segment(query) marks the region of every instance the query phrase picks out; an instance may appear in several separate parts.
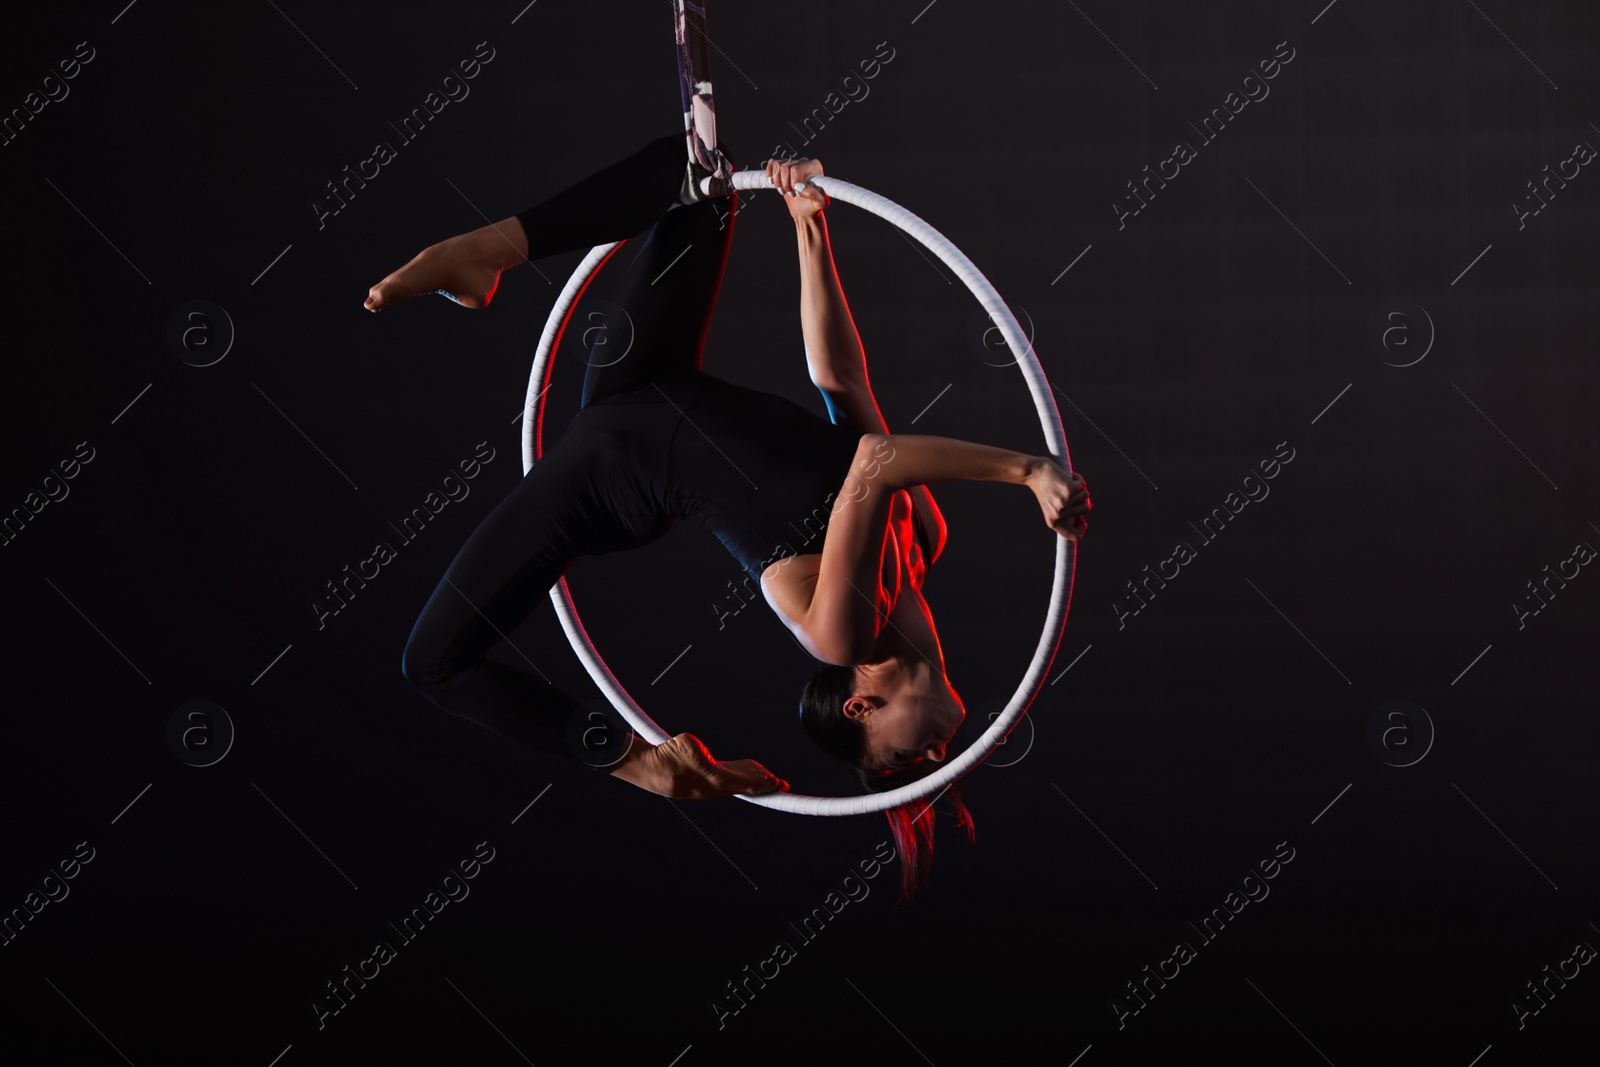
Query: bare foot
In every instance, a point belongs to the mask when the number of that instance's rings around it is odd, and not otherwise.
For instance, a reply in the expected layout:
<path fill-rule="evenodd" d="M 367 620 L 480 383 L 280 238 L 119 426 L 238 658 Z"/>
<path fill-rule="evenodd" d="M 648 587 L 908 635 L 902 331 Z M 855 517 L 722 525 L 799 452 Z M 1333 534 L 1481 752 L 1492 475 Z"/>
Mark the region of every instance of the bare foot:
<path fill-rule="evenodd" d="M 475 309 L 488 306 L 497 288 L 500 272 L 526 260 L 526 236 L 519 221 L 513 216 L 498 223 L 453 237 L 425 249 L 405 265 L 371 288 L 364 306 L 374 313 L 389 305 L 425 292 L 439 292 L 462 306 Z"/>
<path fill-rule="evenodd" d="M 757 795 L 788 790 L 788 785 L 754 760 L 719 761 L 712 757 L 703 742 L 693 735 L 684 732 L 655 747 L 639 743 L 611 770 L 611 774 L 654 793 L 676 799 L 698 800 L 719 798 L 738 794 Z"/>

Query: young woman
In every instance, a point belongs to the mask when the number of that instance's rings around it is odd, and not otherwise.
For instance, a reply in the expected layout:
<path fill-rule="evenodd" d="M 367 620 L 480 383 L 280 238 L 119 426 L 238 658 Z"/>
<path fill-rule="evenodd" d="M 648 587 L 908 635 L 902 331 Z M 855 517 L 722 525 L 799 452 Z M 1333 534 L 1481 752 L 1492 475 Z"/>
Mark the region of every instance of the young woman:
<path fill-rule="evenodd" d="M 688 732 L 654 748 L 619 727 L 596 746 L 581 702 L 536 674 L 487 658 L 486 653 L 543 602 L 550 588 L 579 557 L 647 545 L 683 517 L 703 520 L 759 584 L 767 602 L 807 651 L 825 664 L 802 696 L 802 724 L 829 753 L 852 765 L 869 788 L 889 788 L 933 770 L 965 712 L 949 681 L 921 583 L 947 538 L 945 524 L 926 486 L 948 480 L 999 480 L 1031 488 L 1051 529 L 1074 541 L 1083 534 L 1090 505 L 1082 479 L 1051 458 L 934 436 L 889 434 L 871 391 L 862 349 L 833 265 L 819 191 L 801 183 L 823 171 L 815 160 L 767 163 L 767 172 L 785 195 L 796 227 L 802 276 L 801 313 L 811 377 L 827 399 L 830 423 L 779 397 L 737 386 L 701 372 L 703 345 L 731 242 L 737 196 L 696 200 L 685 181 L 684 137 L 663 137 L 529 210 L 430 247 L 371 289 L 365 305 L 373 312 L 422 292 L 438 291 L 469 308 L 488 306 L 503 270 L 525 261 L 651 232 L 627 273 L 618 305 L 632 326 L 633 344 L 623 359 L 590 358 L 579 413 L 519 484 L 484 519 L 455 558 L 416 622 L 402 657 L 405 676 L 438 706 L 500 734 L 556 754 L 574 756 L 642 788 L 674 798 L 699 799 L 785 790 L 788 784 L 751 759 L 719 762 Z M 802 553 L 790 543 L 820 516 L 825 536 Z M 898 836 L 909 832 L 916 815 L 890 814 Z M 606 334 L 624 335 L 620 320 Z"/>

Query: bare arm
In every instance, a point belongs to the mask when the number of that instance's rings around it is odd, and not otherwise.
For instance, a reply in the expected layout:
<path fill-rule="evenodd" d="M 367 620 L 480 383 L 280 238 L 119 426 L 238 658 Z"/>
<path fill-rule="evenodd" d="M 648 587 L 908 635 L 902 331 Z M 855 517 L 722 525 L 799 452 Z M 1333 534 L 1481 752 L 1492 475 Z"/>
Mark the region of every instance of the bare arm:
<path fill-rule="evenodd" d="M 1029 455 L 983 444 L 925 435 L 891 435 L 871 433 L 862 436 L 852 467 L 831 513 L 817 576 L 801 626 L 810 640 L 812 653 L 830 663 L 862 663 L 874 650 L 884 617 L 880 579 L 890 499 L 897 490 L 939 481 L 976 480 L 1028 485 L 1038 499 L 1048 526 L 1073 542 L 1083 535 L 1090 503 L 1081 476 L 1065 471 L 1054 458 Z"/>
<path fill-rule="evenodd" d="M 830 408 L 865 432 L 886 432 L 886 426 L 870 386 L 863 347 L 840 282 L 833 258 L 826 219 L 819 213 L 794 218 L 800 269 L 800 315 L 810 378 L 828 401 Z"/>
<path fill-rule="evenodd" d="M 842 289 L 832 255 L 827 223 L 821 211 L 831 202 L 822 192 L 806 180 L 824 173 L 819 160 L 800 159 L 787 162 L 769 160 L 764 171 L 776 190 L 784 196 L 796 230 L 801 286 L 800 314 L 810 378 L 824 395 L 836 422 L 847 420 L 865 432 L 887 432 L 868 382 L 864 351 Z"/>
<path fill-rule="evenodd" d="M 801 318 L 812 380 L 825 395 L 834 422 L 850 421 L 864 431 L 851 471 L 832 511 L 818 572 L 800 626 L 812 654 L 832 664 L 862 663 L 872 652 L 887 614 L 880 579 L 888 531 L 889 505 L 895 491 L 907 489 L 924 520 L 936 556 L 945 539 L 945 523 L 925 486 L 936 481 L 984 480 L 1026 484 L 1035 492 L 1050 528 L 1074 541 L 1082 534 L 1089 503 L 1081 478 L 1063 470 L 1055 460 L 954 439 L 924 435 L 890 435 L 870 388 L 863 349 L 840 285 L 821 211 L 827 198 L 810 186 L 796 194 L 795 184 L 822 171 L 815 159 L 789 163 L 768 162 L 767 174 L 785 194 L 796 226 L 801 278 Z"/>
<path fill-rule="evenodd" d="M 801 192 L 791 193 L 796 184 L 823 171 L 819 161 L 806 159 L 790 163 L 768 162 L 767 172 L 777 188 L 785 192 L 796 230 L 801 286 L 800 313 L 810 378 L 823 395 L 833 422 L 848 424 L 865 432 L 885 434 L 889 431 L 871 387 L 864 350 L 840 282 L 831 249 L 827 223 L 822 211 L 829 201 L 820 191 L 807 185 Z M 929 565 L 939 556 L 947 538 L 947 524 L 926 485 L 907 486 L 917 515 L 930 541 Z"/>

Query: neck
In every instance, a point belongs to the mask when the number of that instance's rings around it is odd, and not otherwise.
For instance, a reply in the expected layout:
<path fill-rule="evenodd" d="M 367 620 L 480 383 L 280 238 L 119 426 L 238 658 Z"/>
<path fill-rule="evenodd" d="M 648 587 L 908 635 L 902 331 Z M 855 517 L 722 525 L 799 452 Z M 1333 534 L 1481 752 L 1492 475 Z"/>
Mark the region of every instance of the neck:
<path fill-rule="evenodd" d="M 934 692 L 943 680 L 941 672 L 916 649 L 901 641 L 902 648 L 886 650 L 880 646 L 879 655 L 873 661 L 857 665 L 857 669 L 870 682 L 912 695 L 925 695 Z"/>
<path fill-rule="evenodd" d="M 880 633 L 871 658 L 865 666 L 881 665 L 893 662 L 899 662 L 906 665 L 917 664 L 928 671 L 939 675 L 943 674 L 942 656 L 938 654 L 937 638 L 932 639 L 931 649 L 913 638 L 916 633 L 916 627 L 912 625 L 912 635 L 908 635 L 898 626 L 886 626 Z"/>

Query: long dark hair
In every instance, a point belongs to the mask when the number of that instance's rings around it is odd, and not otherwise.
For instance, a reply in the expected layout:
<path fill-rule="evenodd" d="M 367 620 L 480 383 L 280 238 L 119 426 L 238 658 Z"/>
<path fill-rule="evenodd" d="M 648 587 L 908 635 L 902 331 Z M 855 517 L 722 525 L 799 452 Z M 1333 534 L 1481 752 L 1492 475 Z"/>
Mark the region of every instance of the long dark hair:
<path fill-rule="evenodd" d="M 801 691 L 800 720 L 807 733 L 826 753 L 851 767 L 860 785 L 868 792 L 885 792 L 933 774 L 939 765 L 923 761 L 885 772 L 868 767 L 866 730 L 860 722 L 844 714 L 843 705 L 856 691 L 856 668 L 823 663 Z M 885 811 L 901 864 L 901 903 L 911 900 L 926 881 L 932 865 L 935 822 L 933 802 L 920 798 Z M 965 830 L 969 841 L 975 839 L 975 829 L 970 813 L 954 783 L 944 791 L 941 799 L 949 802 L 959 827 Z"/>

